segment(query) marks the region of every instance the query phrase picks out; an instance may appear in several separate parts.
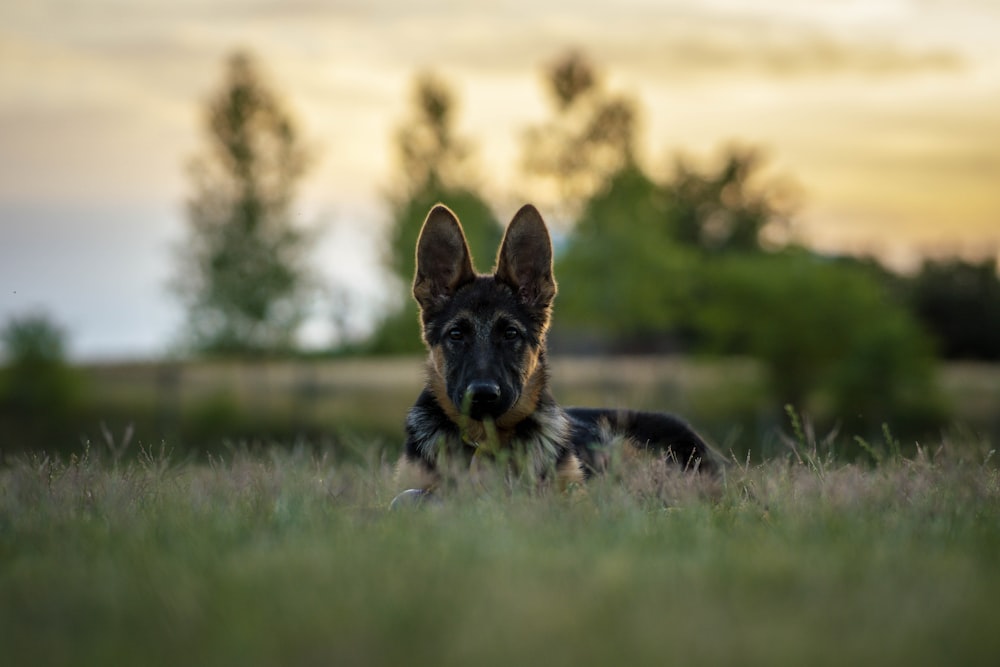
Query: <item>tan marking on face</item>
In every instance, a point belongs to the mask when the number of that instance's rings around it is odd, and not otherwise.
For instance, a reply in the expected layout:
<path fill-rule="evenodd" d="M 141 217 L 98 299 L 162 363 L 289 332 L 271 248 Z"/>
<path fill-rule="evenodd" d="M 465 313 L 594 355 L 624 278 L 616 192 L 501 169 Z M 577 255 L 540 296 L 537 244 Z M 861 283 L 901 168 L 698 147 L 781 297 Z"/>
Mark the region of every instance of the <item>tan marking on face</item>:
<path fill-rule="evenodd" d="M 540 365 L 541 348 L 533 348 L 528 351 L 528 355 L 522 375 L 522 390 L 515 404 L 506 412 L 498 417 L 496 422 L 499 429 L 508 430 L 515 428 L 517 424 L 532 414 L 535 410 L 545 385 L 544 369 Z"/>
<path fill-rule="evenodd" d="M 448 397 L 447 386 L 445 378 L 446 368 L 446 362 L 443 350 L 439 347 L 433 347 L 431 351 L 428 367 L 428 383 L 433 395 L 448 417 L 458 425 L 461 417 L 460 411 Z"/>
<path fill-rule="evenodd" d="M 429 372 L 433 375 L 439 376 L 442 380 L 446 372 L 446 361 L 444 351 L 440 346 L 430 348 L 429 367 Z"/>

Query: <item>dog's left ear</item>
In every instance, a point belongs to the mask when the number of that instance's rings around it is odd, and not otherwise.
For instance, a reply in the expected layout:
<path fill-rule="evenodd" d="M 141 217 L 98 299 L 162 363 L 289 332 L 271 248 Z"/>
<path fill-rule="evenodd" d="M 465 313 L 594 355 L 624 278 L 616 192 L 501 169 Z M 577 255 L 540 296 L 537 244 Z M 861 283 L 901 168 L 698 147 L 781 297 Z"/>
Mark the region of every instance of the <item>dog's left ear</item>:
<path fill-rule="evenodd" d="M 532 308 L 547 308 L 555 297 L 557 289 L 553 274 L 553 251 L 550 236 L 541 215 L 534 206 L 527 204 L 516 213 L 507 229 L 498 254 L 495 278 L 513 287 L 522 303 Z"/>

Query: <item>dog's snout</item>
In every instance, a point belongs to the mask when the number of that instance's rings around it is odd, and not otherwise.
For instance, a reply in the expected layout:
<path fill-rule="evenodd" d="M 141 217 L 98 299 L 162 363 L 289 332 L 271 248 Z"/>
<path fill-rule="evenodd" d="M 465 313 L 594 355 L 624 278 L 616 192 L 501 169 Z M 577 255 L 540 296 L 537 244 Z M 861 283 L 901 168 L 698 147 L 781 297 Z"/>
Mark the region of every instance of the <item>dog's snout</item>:
<path fill-rule="evenodd" d="M 473 405 L 479 404 L 484 406 L 495 403 L 500 399 L 501 390 L 497 382 L 486 380 L 477 380 L 470 383 L 466 390 L 466 395 Z"/>
<path fill-rule="evenodd" d="M 463 412 L 475 420 L 482 420 L 487 417 L 495 417 L 504 410 L 501 404 L 501 389 L 497 381 L 487 380 L 474 380 L 467 385 L 463 400 Z"/>

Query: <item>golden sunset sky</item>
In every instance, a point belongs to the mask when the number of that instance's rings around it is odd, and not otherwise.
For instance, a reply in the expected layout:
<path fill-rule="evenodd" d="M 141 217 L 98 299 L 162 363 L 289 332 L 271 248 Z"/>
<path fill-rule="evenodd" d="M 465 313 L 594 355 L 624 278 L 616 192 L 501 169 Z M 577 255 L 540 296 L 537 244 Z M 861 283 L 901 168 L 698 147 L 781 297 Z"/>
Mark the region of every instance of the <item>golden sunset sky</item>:
<path fill-rule="evenodd" d="M 149 354 L 164 348 L 179 315 L 162 286 L 172 269 L 170 247 L 184 235 L 183 202 L 188 190 L 184 164 L 202 143 L 199 113 L 208 94 L 220 83 L 225 55 L 241 47 L 256 53 L 272 84 L 285 95 L 320 158 L 303 187 L 302 218 L 325 220 L 329 228 L 319 258 L 330 280 L 354 285 L 361 301 L 378 300 L 374 244 L 385 217 L 382 201 L 394 178 L 392 135 L 407 112 L 412 78 L 431 69 L 451 83 L 460 99 L 460 128 L 476 142 L 479 173 L 501 218 L 511 215 L 524 188 L 517 170 L 523 129 L 550 114 L 540 68 L 571 47 L 583 50 L 604 70 L 609 88 L 633 97 L 642 109 L 643 162 L 653 174 L 667 170 L 677 152 L 708 160 L 729 142 L 764 148 L 772 171 L 795 182 L 800 193 L 795 232 L 822 250 L 876 253 L 898 266 L 926 252 L 996 256 L 1000 243 L 1000 3 L 993 0 L 502 0 L 491 2 L 376 0 L 4 0 L 0 12 L 0 317 L 41 308 L 67 323 L 80 355 Z"/>

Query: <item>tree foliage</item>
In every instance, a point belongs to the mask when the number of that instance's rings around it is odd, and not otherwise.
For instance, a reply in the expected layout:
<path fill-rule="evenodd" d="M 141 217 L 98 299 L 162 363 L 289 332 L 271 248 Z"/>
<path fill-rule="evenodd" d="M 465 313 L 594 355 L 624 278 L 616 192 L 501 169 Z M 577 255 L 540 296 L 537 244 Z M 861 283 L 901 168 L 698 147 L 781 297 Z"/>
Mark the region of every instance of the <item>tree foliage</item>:
<path fill-rule="evenodd" d="M 765 159 L 760 151 L 750 148 L 730 147 L 723 155 L 718 168 L 699 171 L 682 158 L 677 159 L 673 178 L 664 184 L 671 203 L 670 215 L 675 237 L 678 242 L 712 252 L 728 251 L 751 252 L 762 250 L 764 230 L 787 227 L 791 208 L 786 189 L 774 182 L 765 182 L 761 174 Z"/>
<path fill-rule="evenodd" d="M 846 425 L 866 434 L 888 420 L 905 427 L 940 425 L 945 409 L 934 384 L 933 347 L 910 314 L 893 299 L 883 280 L 859 263 L 827 260 L 799 248 L 777 249 L 767 235 L 787 228 L 791 209 L 784 185 L 764 179 L 760 152 L 731 147 L 716 166 L 697 169 L 680 159 L 672 176 L 657 183 L 633 161 L 605 178 L 583 204 L 578 218 L 558 251 L 557 276 L 565 288 L 559 294 L 555 342 L 572 342 L 575 335 L 596 349 L 638 351 L 677 349 L 750 356 L 763 363 L 775 406 L 790 404 L 840 416 Z M 576 89 L 591 84 L 578 70 L 568 70 L 564 97 L 571 100 Z"/>
<path fill-rule="evenodd" d="M 554 116 L 549 121 L 528 129 L 525 135 L 523 165 L 535 191 L 539 191 L 546 187 L 554 191 L 561 212 L 571 215 L 579 213 L 586 200 L 600 191 L 617 172 L 635 165 L 637 108 L 630 98 L 608 91 L 596 66 L 580 51 L 570 51 L 561 56 L 545 69 L 544 79 L 554 105 Z"/>
<path fill-rule="evenodd" d="M 80 378 L 67 362 L 67 333 L 62 326 L 43 313 L 30 313 L 25 315 L 11 318 L 0 330 L 0 343 L 3 353 L 3 365 L 0 369 L 0 428 L 11 447 L 21 443 L 9 441 L 23 439 L 27 442 L 38 442 L 38 435 L 66 434 L 62 432 L 64 425 L 78 405 L 81 395 Z"/>
<path fill-rule="evenodd" d="M 937 340 L 944 356 L 954 358 L 1000 360 L 1000 279 L 995 258 L 975 263 L 954 260 L 926 261 L 909 286 L 909 301 L 916 315 Z"/>
<path fill-rule="evenodd" d="M 293 347 L 297 329 L 303 319 L 311 280 L 305 259 L 311 237 L 295 224 L 293 204 L 296 188 L 310 161 L 296 125 L 281 98 L 263 78 L 252 56 L 239 52 L 229 59 L 223 84 L 209 99 L 206 109 L 206 147 L 193 161 L 191 171 L 194 193 L 188 203 L 189 236 L 179 253 L 179 270 L 172 286 L 187 308 L 187 338 L 197 351 L 220 354 L 255 354 L 287 350 Z"/>
<path fill-rule="evenodd" d="M 65 364 L 67 335 L 65 329 L 46 315 L 41 313 L 33 313 L 11 318 L 0 331 L 0 343 L 3 349 L 5 363 L 11 366 L 32 366 L 54 364 Z"/>
<path fill-rule="evenodd" d="M 634 165 L 617 173 L 600 192 L 588 200 L 557 258 L 556 276 L 571 288 L 560 292 L 556 325 L 561 334 L 571 327 L 593 335 L 625 341 L 676 329 L 687 306 L 691 284 L 689 277 L 696 261 L 692 252 L 675 241 L 670 223 L 670 202 L 664 190 Z"/>
<path fill-rule="evenodd" d="M 750 355 L 763 362 L 775 400 L 780 405 L 791 404 L 799 408 L 815 406 L 820 394 L 825 395 L 828 411 L 853 428 L 876 432 L 885 420 L 902 425 L 939 425 L 944 409 L 935 386 L 933 347 L 910 315 L 873 276 L 854 263 L 832 261 L 795 249 L 779 253 L 723 257 L 704 265 L 699 279 L 699 306 L 691 312 L 708 349 L 721 353 Z"/>
<path fill-rule="evenodd" d="M 423 74 L 416 79 L 408 118 L 398 131 L 396 147 L 400 169 L 399 186 L 390 196 L 392 216 L 389 265 L 398 277 L 408 285 L 413 276 L 416 241 L 426 214 L 435 203 L 444 202 L 460 216 L 474 258 L 480 261 L 480 269 L 487 269 L 501 237 L 501 228 L 478 188 L 472 141 L 457 134 L 457 103 L 455 94 L 444 80 L 432 74 Z"/>
<path fill-rule="evenodd" d="M 558 257 L 558 277 L 579 287 L 560 296 L 560 317 L 590 333 L 658 349 L 671 348 L 691 334 L 691 311 L 699 306 L 693 301 L 702 265 L 720 251 L 751 254 L 763 252 L 762 233 L 771 225 L 779 224 L 784 206 L 772 188 L 759 185 L 760 160 L 756 151 L 734 149 L 725 154 L 718 169 L 695 170 L 681 160 L 673 178 L 656 183 L 634 162 L 608 177 L 599 190 L 587 199 Z"/>
<path fill-rule="evenodd" d="M 396 132 L 396 146 L 400 168 L 401 187 L 393 199 L 404 201 L 430 191 L 470 186 L 473 180 L 472 143 L 458 134 L 456 130 L 457 104 L 455 95 L 448 83 L 433 73 L 425 72 L 417 76 L 414 84 L 410 117 Z"/>

